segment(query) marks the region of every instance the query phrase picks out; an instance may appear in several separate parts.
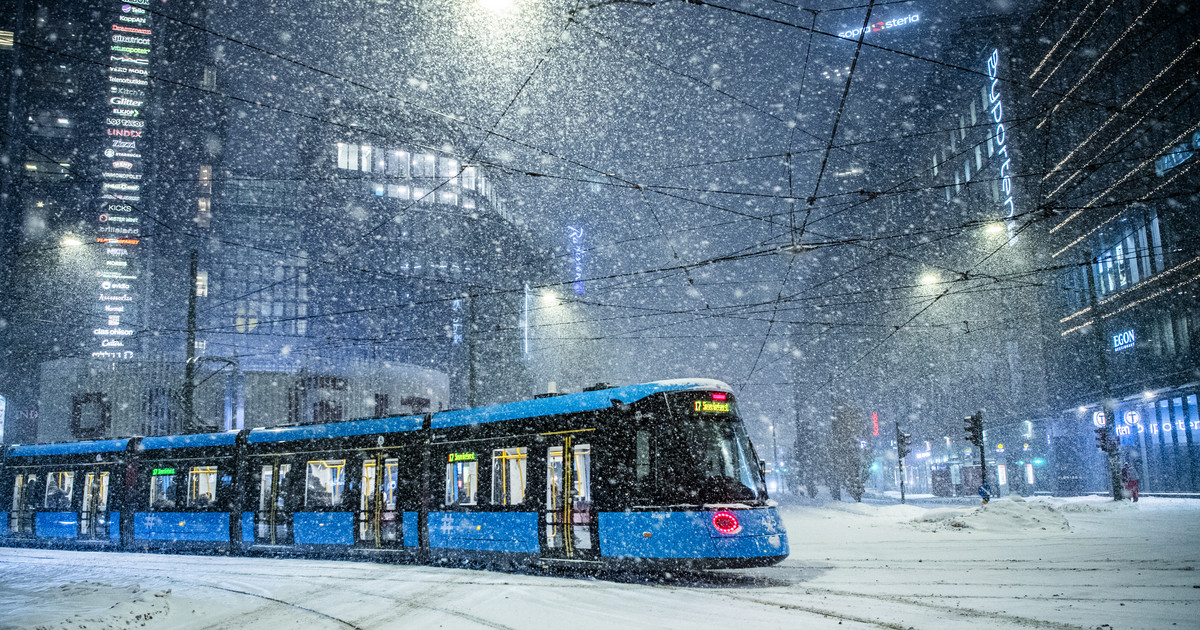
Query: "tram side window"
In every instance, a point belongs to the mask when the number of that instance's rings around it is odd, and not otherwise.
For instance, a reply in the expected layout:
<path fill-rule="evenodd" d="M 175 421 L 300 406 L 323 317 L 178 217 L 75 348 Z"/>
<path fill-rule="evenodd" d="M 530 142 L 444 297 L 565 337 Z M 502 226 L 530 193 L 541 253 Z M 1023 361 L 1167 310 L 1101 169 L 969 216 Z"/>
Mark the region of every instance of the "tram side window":
<path fill-rule="evenodd" d="M 154 510 L 171 510 L 176 507 L 177 485 L 175 477 L 175 468 L 154 468 L 152 472 L 150 487 L 150 507 Z"/>
<path fill-rule="evenodd" d="M 650 461 L 650 432 L 646 430 L 639 430 L 636 434 L 636 476 L 639 481 L 644 479 L 650 475 L 651 468 Z"/>
<path fill-rule="evenodd" d="M 322 507 L 335 507 L 341 505 L 345 481 L 345 460 L 321 460 L 308 462 L 305 498 L 305 508 Z"/>
<path fill-rule="evenodd" d="M 446 484 L 445 505 L 475 505 L 477 501 L 477 462 L 474 458 L 474 453 L 468 454 L 451 454 L 452 461 L 447 463 L 446 472 Z M 471 456 L 469 460 L 460 459 L 467 455 Z"/>
<path fill-rule="evenodd" d="M 214 505 L 216 497 L 218 470 L 216 466 L 197 466 L 190 469 L 188 475 L 187 508 L 206 508 Z"/>
<path fill-rule="evenodd" d="M 492 463 L 492 503 L 496 505 L 517 505 L 523 503 L 525 493 L 527 449 L 523 447 L 513 448 L 494 449 Z"/>
<path fill-rule="evenodd" d="M 69 510 L 71 506 L 73 491 L 74 472 L 64 472 L 49 473 L 48 477 L 44 507 L 49 510 Z"/>

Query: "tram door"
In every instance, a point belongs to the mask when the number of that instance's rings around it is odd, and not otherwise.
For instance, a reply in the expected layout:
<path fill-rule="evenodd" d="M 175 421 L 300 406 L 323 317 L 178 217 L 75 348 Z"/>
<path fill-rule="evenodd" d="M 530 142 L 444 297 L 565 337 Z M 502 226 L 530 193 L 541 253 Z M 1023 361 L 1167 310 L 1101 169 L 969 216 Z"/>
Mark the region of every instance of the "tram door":
<path fill-rule="evenodd" d="M 360 546 L 371 548 L 383 548 L 400 546 L 401 538 L 401 516 L 397 508 L 397 487 L 398 459 L 383 453 L 379 453 L 363 459 L 360 496 L 357 520 L 357 540 Z"/>
<path fill-rule="evenodd" d="M 33 473 L 27 474 L 16 474 L 13 491 L 13 509 L 10 515 L 10 534 L 32 536 L 34 532 L 35 509 L 37 504 L 36 488 L 39 475 Z"/>
<path fill-rule="evenodd" d="M 256 515 L 255 541 L 264 544 L 288 544 L 292 543 L 291 513 L 287 511 L 288 479 L 292 464 L 281 462 L 276 459 L 269 462 L 262 462 L 259 466 L 259 498 Z"/>
<path fill-rule="evenodd" d="M 578 559 L 591 559 L 597 554 L 590 488 L 590 443 L 580 443 L 578 436 L 566 435 L 560 445 L 549 447 L 547 453 L 547 484 L 544 516 L 545 530 L 545 551 L 548 556 Z M 564 452 L 567 456 L 564 462 Z"/>
<path fill-rule="evenodd" d="M 109 540 L 108 521 L 108 496 L 110 473 L 96 469 L 86 473 L 78 521 L 79 525 L 79 538 L 86 540 Z"/>

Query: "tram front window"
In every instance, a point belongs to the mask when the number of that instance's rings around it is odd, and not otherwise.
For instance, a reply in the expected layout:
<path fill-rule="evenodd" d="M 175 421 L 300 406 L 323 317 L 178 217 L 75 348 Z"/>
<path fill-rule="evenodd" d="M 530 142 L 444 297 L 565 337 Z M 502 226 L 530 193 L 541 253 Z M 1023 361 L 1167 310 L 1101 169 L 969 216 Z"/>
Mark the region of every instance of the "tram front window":
<path fill-rule="evenodd" d="M 663 504 L 699 504 L 761 501 L 766 499 L 766 493 L 759 474 L 757 462 L 744 428 L 736 417 L 685 417 L 682 422 L 661 424 L 652 429 L 637 432 L 636 472 L 644 497 Z"/>

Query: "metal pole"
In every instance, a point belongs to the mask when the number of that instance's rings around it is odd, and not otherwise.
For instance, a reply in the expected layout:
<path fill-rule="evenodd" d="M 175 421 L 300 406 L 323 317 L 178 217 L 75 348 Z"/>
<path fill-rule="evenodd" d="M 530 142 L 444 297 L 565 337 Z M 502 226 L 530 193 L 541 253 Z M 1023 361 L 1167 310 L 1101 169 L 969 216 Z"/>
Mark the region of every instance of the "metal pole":
<path fill-rule="evenodd" d="M 782 493 L 782 476 L 779 470 L 779 462 L 777 445 L 776 432 L 773 422 L 770 426 L 772 435 L 773 451 L 773 457 L 772 468 L 775 472 L 776 476 L 777 486 L 776 490 Z"/>
<path fill-rule="evenodd" d="M 898 421 L 895 421 L 895 428 L 897 447 L 900 483 L 901 503 L 905 504 L 905 483 L 904 466 L 905 446 L 903 442 L 902 436 Z"/>
<path fill-rule="evenodd" d="M 183 433 L 187 434 L 196 433 L 196 426 L 194 408 L 195 380 L 195 335 L 197 322 L 196 303 L 198 251 L 193 249 L 190 256 L 188 299 L 185 377 L 183 388 L 183 408 L 184 422 Z"/>
<path fill-rule="evenodd" d="M 476 343 L 476 298 L 474 286 L 469 286 L 469 328 L 467 332 L 468 338 L 468 407 L 474 408 L 478 405 L 477 394 L 477 375 L 475 347 Z"/>
<path fill-rule="evenodd" d="M 1099 259 L 1088 260 L 1086 278 L 1092 311 L 1095 346 L 1099 367 L 1099 374 L 1101 390 L 1101 405 L 1104 416 L 1104 424 L 1101 428 L 1104 441 L 1103 451 L 1106 455 L 1114 500 L 1119 501 L 1123 499 L 1123 487 L 1119 457 L 1119 450 L 1116 445 L 1115 426 L 1115 415 L 1110 387 L 1105 339 L 1103 329 L 1101 308 L 1095 289 L 1095 278 L 1093 266 Z"/>

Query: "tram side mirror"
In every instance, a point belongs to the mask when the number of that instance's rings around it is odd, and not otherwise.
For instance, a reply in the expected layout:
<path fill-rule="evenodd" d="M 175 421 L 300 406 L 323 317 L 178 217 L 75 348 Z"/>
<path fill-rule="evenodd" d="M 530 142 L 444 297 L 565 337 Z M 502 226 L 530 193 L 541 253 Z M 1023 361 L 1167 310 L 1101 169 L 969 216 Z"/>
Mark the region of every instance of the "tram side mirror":
<path fill-rule="evenodd" d="M 767 461 L 759 459 L 760 468 L 760 472 L 762 472 L 765 476 L 766 470 L 766 462 Z"/>

